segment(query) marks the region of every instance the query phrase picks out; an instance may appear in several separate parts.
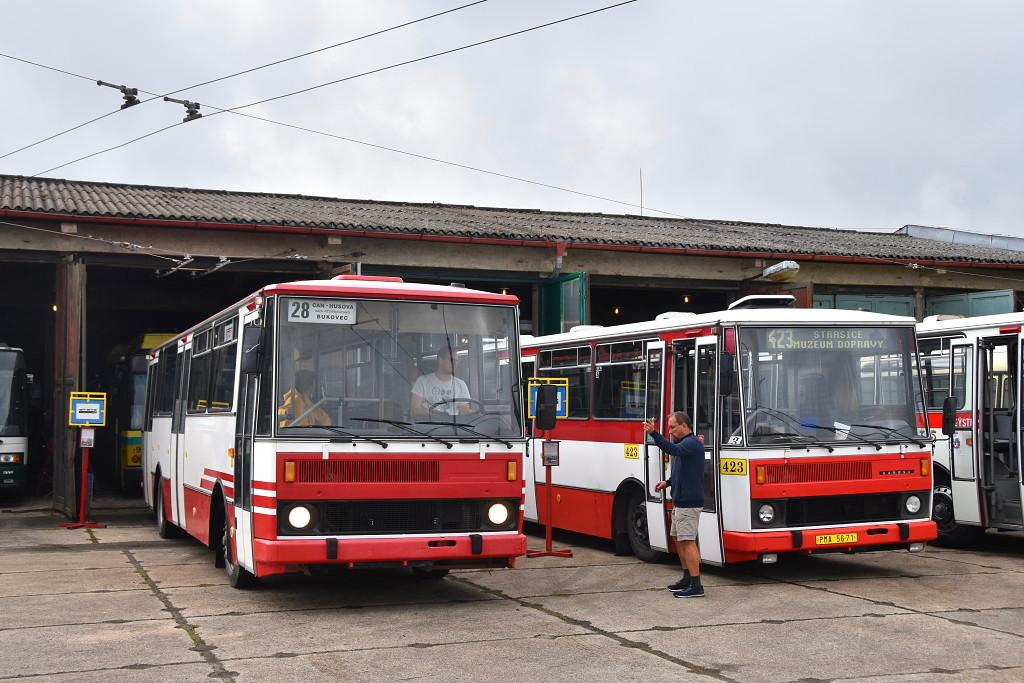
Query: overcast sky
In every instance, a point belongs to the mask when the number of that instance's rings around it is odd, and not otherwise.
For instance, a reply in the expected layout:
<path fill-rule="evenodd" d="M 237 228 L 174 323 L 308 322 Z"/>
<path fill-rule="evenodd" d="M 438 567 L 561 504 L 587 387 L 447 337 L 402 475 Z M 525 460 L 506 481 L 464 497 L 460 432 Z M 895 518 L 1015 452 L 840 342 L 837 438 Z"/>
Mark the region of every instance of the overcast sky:
<path fill-rule="evenodd" d="M 1024 2 L 1006 1 L 640 1 L 595 15 L 245 110 L 275 120 L 637 204 L 643 168 L 644 205 L 684 216 L 890 231 L 909 223 L 939 225 L 979 232 L 1024 235 Z M 348 39 L 463 4 L 469 0 L 266 2 L 211 1 L 106 2 L 12 0 L 4 4 L 0 52 L 159 93 Z M 208 116 L 123 148 L 49 173 L 63 178 L 416 202 L 433 202 L 612 213 L 638 213 L 638 209 L 455 168 L 226 114 L 212 117 Z M 229 108 L 609 5 L 614 0 L 491 0 L 442 17 L 176 96 Z M 119 107 L 121 93 L 70 77 L 1 58 L 0 154 Z M 183 107 L 157 101 L 118 113 L 76 132 L 0 160 L 0 172 L 31 175 L 182 119 Z"/>

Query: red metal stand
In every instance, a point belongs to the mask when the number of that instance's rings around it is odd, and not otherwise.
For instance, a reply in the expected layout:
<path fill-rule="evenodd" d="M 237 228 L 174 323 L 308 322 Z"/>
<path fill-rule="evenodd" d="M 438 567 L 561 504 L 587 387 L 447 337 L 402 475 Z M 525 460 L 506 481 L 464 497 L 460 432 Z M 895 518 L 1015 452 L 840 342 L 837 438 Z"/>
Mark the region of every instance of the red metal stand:
<path fill-rule="evenodd" d="M 79 514 L 77 522 L 58 522 L 59 526 L 70 529 L 87 528 L 106 528 L 106 524 L 89 521 L 87 521 L 88 471 L 89 473 L 89 458 L 90 448 L 86 447 L 82 447 L 82 461 L 81 492 L 79 502 Z"/>
<path fill-rule="evenodd" d="M 536 549 L 532 550 L 527 550 L 526 557 L 530 558 L 554 556 L 555 557 L 573 557 L 573 551 L 567 548 L 553 549 L 552 544 L 553 502 L 553 491 L 550 465 L 546 465 L 546 483 L 548 503 L 547 508 L 547 515 L 545 527 L 545 550 Z"/>

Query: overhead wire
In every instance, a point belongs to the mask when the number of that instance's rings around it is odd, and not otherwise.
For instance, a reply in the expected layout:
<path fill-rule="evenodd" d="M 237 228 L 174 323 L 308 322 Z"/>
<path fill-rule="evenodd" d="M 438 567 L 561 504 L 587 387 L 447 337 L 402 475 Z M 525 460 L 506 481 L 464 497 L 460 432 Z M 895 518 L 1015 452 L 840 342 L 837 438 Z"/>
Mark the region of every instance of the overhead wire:
<path fill-rule="evenodd" d="M 235 107 L 223 108 L 207 103 L 203 106 L 216 111 L 205 118 L 225 113 L 229 113 L 267 123 L 347 142 L 492 176 L 633 208 L 645 208 L 660 214 L 685 219 L 689 217 L 674 212 L 600 195 L 467 164 L 366 141 L 301 125 L 284 122 L 240 111 L 242 109 L 327 86 L 431 58 L 444 55 L 549 26 L 637 1 L 628 0 L 619 3 L 533 27 L 467 45 L 340 79 L 301 90 Z M 96 151 L 60 165 L 36 173 L 31 177 L 36 177 L 120 148 L 186 123 L 178 122 L 171 125 L 107 148 Z"/>
<path fill-rule="evenodd" d="M 638 0 L 624 0 L 617 3 L 513 32 L 413 59 L 400 62 L 284 94 L 233 107 L 223 108 L 208 104 L 204 105 L 217 111 L 195 120 L 203 120 L 225 113 L 231 113 L 260 104 L 289 97 L 343 82 L 352 80 L 403 66 L 450 54 L 503 39 L 520 35 L 602 12 L 636 2 Z M 187 121 L 183 121 L 173 125 L 170 125 L 124 142 L 74 159 L 59 165 L 35 173 L 30 177 L 36 177 L 115 150 L 173 128 Z"/>
<path fill-rule="evenodd" d="M 142 89 L 137 90 L 152 97 L 139 101 L 140 105 L 178 93 L 219 82 L 247 74 L 380 35 L 488 2 L 490 0 L 477 0 L 465 4 L 412 20 L 319 48 L 197 83 L 160 94 Z M 119 108 L 0 155 L 0 160 L 85 127 L 122 111 L 125 108 Z M 97 83 L 98 79 L 1 52 L 1 57 Z"/>

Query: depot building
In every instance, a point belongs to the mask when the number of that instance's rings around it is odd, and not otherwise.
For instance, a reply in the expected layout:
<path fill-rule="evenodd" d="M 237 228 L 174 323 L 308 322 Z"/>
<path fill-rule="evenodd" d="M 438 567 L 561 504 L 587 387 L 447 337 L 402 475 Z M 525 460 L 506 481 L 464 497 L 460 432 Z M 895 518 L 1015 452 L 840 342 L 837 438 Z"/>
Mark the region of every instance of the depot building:
<path fill-rule="evenodd" d="M 97 491 L 139 492 L 125 468 L 132 451 L 133 402 L 144 367 L 144 351 L 268 283 L 329 277 L 342 272 L 393 276 L 434 284 L 456 283 L 519 296 L 522 331 L 537 334 L 560 332 L 581 324 L 609 325 L 647 320 L 665 311 L 709 312 L 754 292 L 792 294 L 800 306 L 859 309 L 919 317 L 939 313 L 978 315 L 1020 310 L 1018 289 L 1024 290 L 1024 252 L 1005 244 L 909 226 L 887 233 L 742 222 L 411 203 L 133 185 L 0 175 L 0 341 L 24 350 L 36 397 L 30 420 L 30 486 L 37 494 L 52 490 L 55 507 L 69 512 L 75 507 L 75 433 L 65 425 L 70 392 L 107 391 L 110 397 L 107 437 L 99 434 L 94 452 Z"/>

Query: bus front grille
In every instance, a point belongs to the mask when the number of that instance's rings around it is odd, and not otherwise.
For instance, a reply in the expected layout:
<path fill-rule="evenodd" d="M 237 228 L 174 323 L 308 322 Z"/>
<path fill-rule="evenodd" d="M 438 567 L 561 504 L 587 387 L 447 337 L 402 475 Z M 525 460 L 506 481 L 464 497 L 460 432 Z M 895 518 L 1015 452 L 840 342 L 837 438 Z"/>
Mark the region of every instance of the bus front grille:
<path fill-rule="evenodd" d="M 329 483 L 333 482 L 356 483 L 430 482 L 437 482 L 440 478 L 440 465 L 438 461 L 412 460 L 383 461 L 379 460 L 337 460 L 333 461 L 315 460 L 297 461 L 296 483 Z"/>
<path fill-rule="evenodd" d="M 838 461 L 825 463 L 798 463 L 770 464 L 766 465 L 767 483 L 772 484 L 859 480 L 872 480 L 872 463 L 867 461 L 860 461 L 848 462 Z"/>

